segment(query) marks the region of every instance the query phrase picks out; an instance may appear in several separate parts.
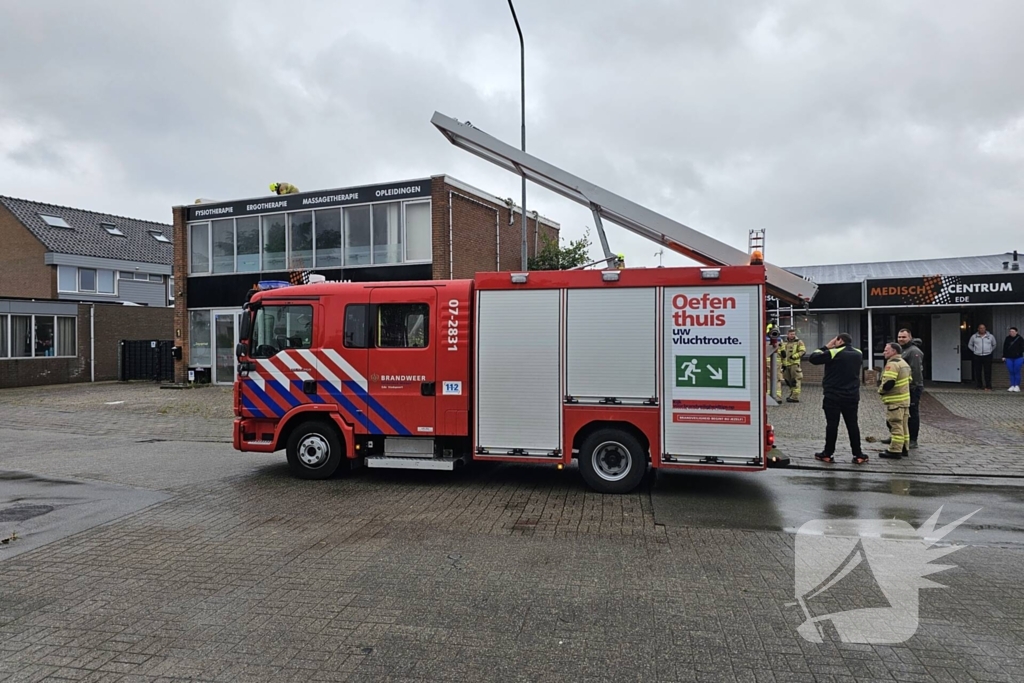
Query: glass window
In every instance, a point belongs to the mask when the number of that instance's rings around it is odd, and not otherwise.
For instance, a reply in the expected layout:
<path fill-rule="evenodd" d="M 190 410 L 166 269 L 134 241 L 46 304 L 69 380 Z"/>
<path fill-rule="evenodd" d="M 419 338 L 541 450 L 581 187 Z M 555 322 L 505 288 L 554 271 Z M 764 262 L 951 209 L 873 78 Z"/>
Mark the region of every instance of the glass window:
<path fill-rule="evenodd" d="M 405 260 L 410 261 L 427 261 L 432 259 L 432 243 L 431 206 L 429 202 L 420 202 L 405 204 L 405 222 L 406 251 Z"/>
<path fill-rule="evenodd" d="M 9 317 L 6 315 L 0 315 L 0 358 L 4 358 L 9 357 L 8 332 Z"/>
<path fill-rule="evenodd" d="M 259 270 L 260 256 L 260 240 L 259 217 L 255 216 L 236 219 L 236 241 L 237 249 L 236 272 L 254 272 Z"/>
<path fill-rule="evenodd" d="M 126 280 L 130 280 L 134 279 L 134 273 L 127 271 L 119 271 L 119 279 Z"/>
<path fill-rule="evenodd" d="M 290 234 L 290 247 L 289 268 L 311 268 L 313 264 L 313 224 L 312 211 L 292 213 L 288 215 Z"/>
<path fill-rule="evenodd" d="M 108 223 L 101 223 L 100 226 L 110 234 L 116 236 L 125 236 L 123 232 L 118 228 L 112 224 Z"/>
<path fill-rule="evenodd" d="M 32 317 L 34 318 L 34 331 L 35 351 L 34 355 L 37 357 L 54 356 L 56 352 L 55 343 L 55 318 L 52 316 L 45 316 L 37 315 Z"/>
<path fill-rule="evenodd" d="M 163 243 L 171 243 L 171 240 L 166 237 L 162 232 L 153 231 L 149 231 L 151 236 L 157 241 Z"/>
<path fill-rule="evenodd" d="M 190 225 L 190 235 L 191 273 L 208 273 L 210 269 L 209 223 L 203 223 Z"/>
<path fill-rule="evenodd" d="M 263 239 L 263 271 L 284 270 L 286 266 L 286 246 L 285 215 L 274 215 L 262 217 Z"/>
<path fill-rule="evenodd" d="M 340 267 L 342 263 L 341 254 L 341 213 L 338 208 L 315 211 L 316 253 L 315 264 L 317 268 Z"/>
<path fill-rule="evenodd" d="M 401 261 L 402 255 L 401 232 L 401 204 L 396 202 L 373 206 L 373 262 L 378 264 L 397 263 Z"/>
<path fill-rule="evenodd" d="M 115 294 L 115 283 L 114 270 L 97 270 L 97 290 L 99 293 L 110 294 Z"/>
<path fill-rule="evenodd" d="M 425 348 L 428 344 L 428 326 L 429 306 L 425 304 L 381 304 L 378 308 L 378 333 L 377 346 L 383 348 Z"/>
<path fill-rule="evenodd" d="M 149 281 L 150 277 L 149 273 L 141 272 L 136 272 L 133 279 L 141 281 Z"/>
<path fill-rule="evenodd" d="M 345 265 L 366 265 L 371 263 L 370 242 L 370 206 L 344 208 L 345 250 Z"/>
<path fill-rule="evenodd" d="M 32 339 L 31 316 L 24 316 L 12 315 L 11 320 L 11 357 L 30 357 L 32 354 Z"/>
<path fill-rule="evenodd" d="M 78 270 L 79 276 L 79 291 L 84 292 L 96 292 L 96 271 L 93 269 L 85 269 L 83 268 Z"/>
<path fill-rule="evenodd" d="M 349 348 L 368 348 L 367 329 L 367 319 L 368 305 L 356 304 L 346 306 L 344 333 L 344 345 Z"/>
<path fill-rule="evenodd" d="M 190 311 L 189 316 L 190 353 L 189 361 L 192 366 L 211 366 L 211 328 L 209 311 Z"/>
<path fill-rule="evenodd" d="M 840 315 L 837 313 L 824 313 L 818 314 L 819 324 L 819 333 L 822 340 L 821 343 L 823 345 L 834 338 L 841 332 L 846 331 L 840 329 Z"/>
<path fill-rule="evenodd" d="M 163 275 L 159 274 L 149 274 L 148 279 L 150 282 L 157 283 L 163 283 Z"/>
<path fill-rule="evenodd" d="M 174 283 L 174 277 L 169 275 L 168 280 L 168 298 L 169 302 L 173 302 L 175 298 Z"/>
<path fill-rule="evenodd" d="M 213 268 L 213 273 L 227 273 L 234 272 L 234 255 L 235 243 L 233 219 L 212 220 Z"/>
<path fill-rule="evenodd" d="M 62 356 L 77 356 L 76 324 L 78 320 L 73 317 L 57 317 L 57 355 Z"/>
<path fill-rule="evenodd" d="M 68 228 L 72 227 L 62 218 L 43 214 L 39 214 L 40 218 L 48 225 L 53 227 Z"/>
<path fill-rule="evenodd" d="M 268 358 L 285 349 L 309 349 L 312 344 L 312 305 L 269 306 L 265 305 L 257 310 L 251 337 L 252 358 Z"/>
<path fill-rule="evenodd" d="M 58 266 L 58 292 L 76 292 L 78 288 L 77 285 L 77 268 L 70 266 Z"/>

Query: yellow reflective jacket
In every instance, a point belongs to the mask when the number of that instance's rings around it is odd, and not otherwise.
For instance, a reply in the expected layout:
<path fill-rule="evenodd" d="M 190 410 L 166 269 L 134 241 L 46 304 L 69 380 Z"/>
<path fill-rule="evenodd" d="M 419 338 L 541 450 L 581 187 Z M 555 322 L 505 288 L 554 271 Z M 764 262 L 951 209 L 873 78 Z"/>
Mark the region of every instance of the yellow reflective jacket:
<path fill-rule="evenodd" d="M 889 406 L 910 406 L 910 386 L 912 371 L 910 365 L 899 356 L 895 356 L 888 360 L 883 371 L 880 385 L 878 390 L 884 405 Z M 892 388 L 886 391 L 885 386 L 888 381 L 894 381 Z"/>
<path fill-rule="evenodd" d="M 794 365 L 799 365 L 802 357 L 806 351 L 806 347 L 802 340 L 796 339 L 793 341 L 783 341 L 780 347 L 779 354 L 783 368 Z"/>

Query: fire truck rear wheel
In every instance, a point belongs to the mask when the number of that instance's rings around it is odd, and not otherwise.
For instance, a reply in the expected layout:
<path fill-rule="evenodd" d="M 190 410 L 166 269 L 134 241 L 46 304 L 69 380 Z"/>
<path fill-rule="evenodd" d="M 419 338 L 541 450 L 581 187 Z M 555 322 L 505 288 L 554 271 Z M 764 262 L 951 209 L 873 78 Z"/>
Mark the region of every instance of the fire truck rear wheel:
<path fill-rule="evenodd" d="M 627 432 L 615 429 L 601 429 L 590 435 L 582 444 L 578 455 L 580 471 L 586 483 L 593 489 L 602 493 L 626 493 L 635 489 L 640 483 L 646 471 L 647 461 L 645 452 L 639 441 L 632 435 Z"/>
<path fill-rule="evenodd" d="M 312 420 L 298 425 L 292 432 L 287 442 L 286 451 L 289 465 L 294 475 L 306 479 L 326 479 L 333 475 L 338 469 L 343 456 L 340 439 L 335 428 L 324 421 Z"/>

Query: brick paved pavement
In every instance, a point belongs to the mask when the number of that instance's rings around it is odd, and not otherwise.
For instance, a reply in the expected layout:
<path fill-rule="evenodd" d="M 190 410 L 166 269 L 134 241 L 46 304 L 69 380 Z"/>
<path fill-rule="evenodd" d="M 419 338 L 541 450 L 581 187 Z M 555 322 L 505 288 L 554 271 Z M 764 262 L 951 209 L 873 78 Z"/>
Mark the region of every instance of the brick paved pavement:
<path fill-rule="evenodd" d="M 922 623 L 916 635 L 902 646 L 872 646 L 805 642 L 794 629 L 804 620 L 799 608 L 787 607 L 793 592 L 793 536 L 777 531 L 657 525 L 651 507 L 650 478 L 641 491 L 625 496 L 602 496 L 586 491 L 576 471 L 484 463 L 464 473 L 374 471 L 320 483 L 291 479 L 281 455 L 236 454 L 227 443 L 137 443 L 158 430 L 198 439 L 216 437 L 214 427 L 227 421 L 215 401 L 220 389 L 173 392 L 113 385 L 91 390 L 140 397 L 128 407 L 107 406 L 95 396 L 59 391 L 33 405 L 34 396 L 0 392 L 0 412 L 22 428 L 0 429 L 0 467 L 163 490 L 175 494 L 165 503 L 5 561 L 0 553 L 0 680 L 169 681 L 487 680 L 840 682 L 867 681 L 1015 681 L 1024 667 L 1024 592 L 1018 580 L 1024 549 L 980 546 L 960 550 L 943 563 L 958 567 L 933 577 L 950 589 L 922 591 Z M 686 489 L 686 475 L 658 476 L 657 487 Z M 40 423 L 60 414 L 57 433 Z M 795 406 L 812 421 L 817 406 Z M 855 588 L 839 602 L 864 596 Z"/>
<path fill-rule="evenodd" d="M 778 450 L 793 459 L 793 466 L 829 469 L 863 469 L 877 472 L 1024 477 L 1024 398 L 1018 394 L 956 389 L 927 389 L 922 400 L 920 446 L 909 458 L 893 461 L 878 458 L 876 451 L 886 447 L 880 443 L 862 443 L 871 458 L 870 462 L 858 466 L 852 464 L 846 427 L 841 422 L 837 446 L 837 463 L 829 465 L 814 460 L 813 453 L 821 450 L 824 443 L 825 420 L 821 407 L 821 389 L 819 385 L 804 385 L 800 404 L 785 403 L 769 409 L 769 420 L 776 429 Z M 863 437 L 873 436 L 878 439 L 888 436 L 882 407 L 874 388 L 863 387 L 858 420 Z"/>

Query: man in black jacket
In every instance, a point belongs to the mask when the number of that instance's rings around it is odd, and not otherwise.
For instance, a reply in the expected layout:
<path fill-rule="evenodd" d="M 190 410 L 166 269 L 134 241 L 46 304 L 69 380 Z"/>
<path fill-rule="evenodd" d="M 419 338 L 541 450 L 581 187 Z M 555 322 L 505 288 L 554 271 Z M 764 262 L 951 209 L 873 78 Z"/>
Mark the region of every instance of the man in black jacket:
<path fill-rule="evenodd" d="M 861 449 L 858 415 L 863 357 L 862 352 L 852 346 L 852 337 L 846 333 L 841 333 L 821 348 L 813 352 L 808 359 L 811 364 L 825 366 L 822 387 L 824 396 L 822 405 L 826 419 L 825 447 L 823 451 L 815 454 L 815 459 L 833 464 L 840 417 L 842 417 L 848 431 L 854 464 L 867 463 L 868 457 Z"/>

